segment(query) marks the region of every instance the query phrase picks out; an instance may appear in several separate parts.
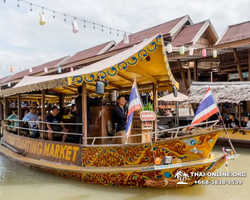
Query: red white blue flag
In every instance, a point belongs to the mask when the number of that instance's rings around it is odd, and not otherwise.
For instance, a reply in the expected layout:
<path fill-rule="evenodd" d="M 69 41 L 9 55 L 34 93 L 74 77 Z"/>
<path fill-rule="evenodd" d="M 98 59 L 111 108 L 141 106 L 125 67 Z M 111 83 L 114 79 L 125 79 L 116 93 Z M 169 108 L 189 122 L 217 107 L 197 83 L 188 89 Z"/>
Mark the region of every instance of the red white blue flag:
<path fill-rule="evenodd" d="M 140 98 L 136 82 L 136 80 L 134 80 L 134 81 L 131 92 L 129 99 L 129 105 L 127 119 L 126 131 L 125 132 L 127 136 L 127 141 L 129 136 L 130 135 L 132 123 L 134 111 L 136 111 L 142 109 L 141 99 Z"/>
<path fill-rule="evenodd" d="M 200 123 L 207 119 L 213 115 L 219 112 L 219 111 L 211 92 L 209 87 L 205 95 L 196 112 L 191 124 L 192 125 Z M 189 129 L 187 130 L 189 130 L 193 127 L 189 127 Z"/>

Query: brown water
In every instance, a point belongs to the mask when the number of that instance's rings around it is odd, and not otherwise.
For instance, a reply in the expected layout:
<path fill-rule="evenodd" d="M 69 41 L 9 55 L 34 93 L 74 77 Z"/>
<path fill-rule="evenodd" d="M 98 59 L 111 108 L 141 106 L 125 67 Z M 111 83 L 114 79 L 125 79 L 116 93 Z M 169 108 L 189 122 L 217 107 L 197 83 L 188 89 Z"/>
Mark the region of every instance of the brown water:
<path fill-rule="evenodd" d="M 250 200 L 250 149 L 242 148 L 236 148 L 237 153 L 241 155 L 237 159 L 229 162 L 229 172 L 246 172 L 249 177 L 235 179 L 243 180 L 243 185 L 210 185 L 196 186 L 188 188 L 162 189 L 148 188 L 127 188 L 109 187 L 83 183 L 73 180 L 69 180 L 22 166 L 11 161 L 0 155 L 0 200 L 28 200 L 32 199 L 37 200 L 78 200 L 82 199 L 91 200 L 116 200 L 120 199 L 125 200 L 158 200 L 163 199 L 180 200 L 184 199 L 191 200 Z M 215 155 L 221 153 L 221 147 L 216 147 L 213 152 Z M 222 172 L 225 171 L 225 164 L 218 171 Z M 212 178 L 215 179 L 230 179 L 228 178 L 222 177 L 220 178 Z"/>

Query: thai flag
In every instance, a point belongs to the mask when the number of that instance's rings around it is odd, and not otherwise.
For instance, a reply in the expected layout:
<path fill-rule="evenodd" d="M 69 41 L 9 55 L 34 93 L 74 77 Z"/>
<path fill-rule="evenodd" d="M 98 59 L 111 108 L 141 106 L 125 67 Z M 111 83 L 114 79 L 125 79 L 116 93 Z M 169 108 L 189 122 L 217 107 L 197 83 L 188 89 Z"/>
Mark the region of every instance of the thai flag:
<path fill-rule="evenodd" d="M 204 97 L 198 108 L 192 121 L 191 125 L 200 123 L 212 116 L 214 114 L 218 113 L 219 111 L 211 93 L 210 88 L 209 87 Z M 189 130 L 193 127 L 189 127 L 189 129 L 187 130 Z"/>
<path fill-rule="evenodd" d="M 132 122 L 133 118 L 134 111 L 136 111 L 140 109 L 142 109 L 141 99 L 140 98 L 136 82 L 136 80 L 135 79 L 132 88 L 132 90 L 129 99 L 129 105 L 127 119 L 126 131 L 125 132 L 127 136 L 127 142 L 131 131 Z"/>

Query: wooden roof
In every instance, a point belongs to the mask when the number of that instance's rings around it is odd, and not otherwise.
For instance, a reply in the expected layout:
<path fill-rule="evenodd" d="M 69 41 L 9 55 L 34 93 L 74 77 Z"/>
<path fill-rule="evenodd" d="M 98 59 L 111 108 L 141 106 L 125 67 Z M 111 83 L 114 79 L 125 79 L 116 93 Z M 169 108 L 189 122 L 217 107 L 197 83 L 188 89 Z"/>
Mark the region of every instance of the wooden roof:
<path fill-rule="evenodd" d="M 187 15 L 182 17 L 181 17 L 167 22 L 141 31 L 129 36 L 129 44 L 124 44 L 124 42 L 123 40 L 116 45 L 112 50 L 115 50 L 132 46 L 139 43 L 143 41 L 144 38 L 148 38 L 153 36 L 159 33 L 162 33 L 164 37 L 168 35 L 174 35 L 182 26 L 188 22 L 189 24 L 191 23 L 192 25 L 192 22 L 189 16 Z"/>
<path fill-rule="evenodd" d="M 93 48 L 86 49 L 82 51 L 78 52 L 64 63 L 62 66 L 71 66 L 73 65 L 77 62 L 102 54 L 108 51 L 116 44 L 115 41 L 110 41 L 105 43 L 104 43 L 97 46 L 91 47 Z"/>

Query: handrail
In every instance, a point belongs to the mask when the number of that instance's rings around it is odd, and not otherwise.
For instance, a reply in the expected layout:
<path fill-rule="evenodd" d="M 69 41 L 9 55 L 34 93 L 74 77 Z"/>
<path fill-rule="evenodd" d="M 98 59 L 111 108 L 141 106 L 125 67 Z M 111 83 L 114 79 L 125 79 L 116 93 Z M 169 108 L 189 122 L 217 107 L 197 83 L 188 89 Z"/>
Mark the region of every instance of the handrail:
<path fill-rule="evenodd" d="M 185 126 L 184 126 L 168 129 L 163 130 L 154 132 L 146 133 L 135 134 L 128 136 L 130 137 L 135 137 L 145 135 L 151 135 L 151 137 L 156 134 L 158 133 L 171 131 L 176 130 L 177 130 L 177 133 L 175 137 L 179 136 L 178 135 L 179 129 L 190 127 L 192 125 L 187 125 Z M 84 137 L 83 135 L 82 139 L 93 140 L 91 145 L 94 145 L 94 143 L 96 140 L 97 139 L 104 139 L 122 138 L 127 137 L 127 135 L 123 135 L 119 136 L 112 136 L 94 137 Z M 193 124 L 192 127 L 194 127 L 202 125 L 211 124 L 215 122 L 217 122 L 220 120 L 213 120 L 215 121 L 210 121 L 197 124 Z M 69 135 L 81 135 L 82 137 L 82 134 L 77 133 L 63 132 L 59 132 L 53 131 L 52 133 L 64 134 Z M 32 130 L 42 132 L 46 131 L 47 132 L 46 130 L 32 129 L 20 127 L 12 127 L 17 129 Z M 10 125 L 3 125 L 7 127 Z M 58 123 L 57 123 L 58 125 L 60 124 Z M 33 120 L 32 122 L 34 122 Z"/>
<path fill-rule="evenodd" d="M 29 122 L 34 123 L 38 123 L 49 124 L 53 124 L 57 125 L 60 123 L 55 123 L 43 121 L 27 121 L 16 119 L 5 119 L 2 121 L 17 121 L 18 123 L 18 121 L 22 122 L 26 122 L 31 123 Z M 83 123 L 62 123 L 65 125 L 83 125 Z"/>

